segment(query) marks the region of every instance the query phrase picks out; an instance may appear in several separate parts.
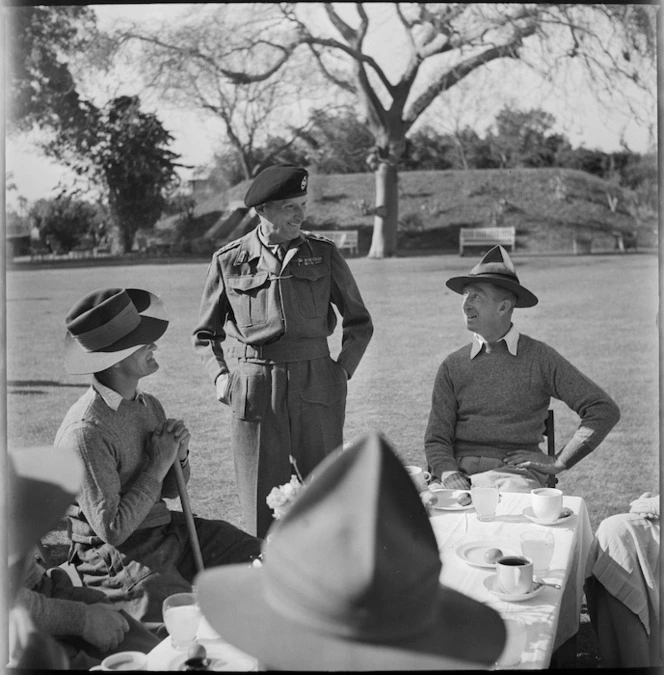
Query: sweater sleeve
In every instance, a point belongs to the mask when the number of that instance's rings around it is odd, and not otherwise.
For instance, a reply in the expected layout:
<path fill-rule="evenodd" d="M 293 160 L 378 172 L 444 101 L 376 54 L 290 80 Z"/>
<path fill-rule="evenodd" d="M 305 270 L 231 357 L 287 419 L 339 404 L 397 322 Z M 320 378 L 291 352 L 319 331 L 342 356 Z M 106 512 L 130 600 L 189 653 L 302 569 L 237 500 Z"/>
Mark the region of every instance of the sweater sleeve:
<path fill-rule="evenodd" d="M 425 434 L 425 453 L 430 470 L 433 475 L 440 479 L 445 471 L 458 471 L 458 465 L 454 456 L 454 442 L 457 410 L 457 406 L 449 371 L 449 362 L 446 358 L 439 368 L 435 378 L 432 396 L 432 403 L 428 423 Z"/>
<path fill-rule="evenodd" d="M 194 350 L 203 362 L 205 369 L 214 382 L 220 374 L 229 372 L 221 344 L 226 337 L 224 325 L 229 308 L 225 290 L 225 286 L 219 257 L 215 254 L 208 268 L 206 280 L 200 303 L 198 323 L 194 329 L 192 338 Z"/>
<path fill-rule="evenodd" d="M 85 626 L 86 607 L 84 603 L 71 600 L 52 598 L 26 588 L 20 588 L 18 594 L 18 603 L 27 609 L 36 627 L 46 633 L 55 637 L 76 636 L 82 636 Z"/>
<path fill-rule="evenodd" d="M 541 361 L 552 387 L 551 395 L 562 401 L 580 417 L 579 425 L 572 437 L 556 455 L 567 469 L 569 469 L 594 450 L 603 440 L 620 419 L 620 412 L 616 403 L 607 393 L 588 377 L 581 372 L 551 347 L 543 345 L 548 351 L 548 356 Z"/>
<path fill-rule="evenodd" d="M 104 541 L 114 546 L 120 545 L 139 527 L 161 496 L 162 483 L 144 471 L 140 472 L 134 481 L 123 490 L 117 468 L 113 443 L 122 443 L 119 438 L 99 425 L 88 421 L 71 427 L 68 433 L 60 440 L 60 444 L 70 443 L 79 454 L 83 462 L 83 477 L 78 503 L 92 529 Z"/>

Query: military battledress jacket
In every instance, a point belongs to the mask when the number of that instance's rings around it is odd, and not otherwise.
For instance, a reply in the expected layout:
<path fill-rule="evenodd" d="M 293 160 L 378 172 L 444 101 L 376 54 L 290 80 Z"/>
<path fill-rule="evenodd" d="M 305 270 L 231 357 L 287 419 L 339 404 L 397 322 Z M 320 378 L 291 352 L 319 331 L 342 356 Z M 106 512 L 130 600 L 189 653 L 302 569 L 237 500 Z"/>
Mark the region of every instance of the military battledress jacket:
<path fill-rule="evenodd" d="M 200 306 L 199 322 L 194 331 L 194 346 L 213 382 L 222 373 L 231 372 L 228 399 L 232 412 L 231 433 L 240 498 L 248 529 L 262 536 L 272 516 L 263 502 L 270 489 L 288 481 L 291 473 L 288 457 L 295 456 L 304 476 L 328 453 L 341 443 L 345 408 L 346 378 L 354 373 L 369 343 L 373 330 L 371 318 L 347 263 L 332 241 L 309 232 L 303 232 L 291 243 L 282 262 L 261 242 L 257 229 L 215 252 L 210 264 Z M 330 358 L 328 340 L 337 325 L 336 309 L 342 319 L 342 346 L 336 362 Z M 321 399 L 304 410 L 302 401 L 313 397 L 292 395 L 294 391 L 321 391 Z M 260 522 L 255 531 L 253 524 L 257 517 Z"/>

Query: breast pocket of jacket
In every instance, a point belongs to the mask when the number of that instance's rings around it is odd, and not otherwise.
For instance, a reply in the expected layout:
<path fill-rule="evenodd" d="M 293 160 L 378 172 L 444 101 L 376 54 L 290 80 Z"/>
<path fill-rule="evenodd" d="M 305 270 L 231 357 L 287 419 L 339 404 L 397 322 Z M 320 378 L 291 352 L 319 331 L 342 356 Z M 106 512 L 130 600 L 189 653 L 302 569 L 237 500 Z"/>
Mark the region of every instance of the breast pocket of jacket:
<path fill-rule="evenodd" d="M 293 287 L 297 300 L 298 305 L 303 316 L 311 318 L 326 316 L 329 304 L 330 294 L 330 278 L 329 271 L 325 265 L 316 265 L 312 266 L 293 266 L 292 271 Z"/>
<path fill-rule="evenodd" d="M 251 326 L 263 324 L 267 321 L 267 310 L 269 281 L 267 272 L 260 272 L 252 275 L 231 276 L 227 278 L 229 301 L 234 312 L 237 325 L 242 326 Z"/>

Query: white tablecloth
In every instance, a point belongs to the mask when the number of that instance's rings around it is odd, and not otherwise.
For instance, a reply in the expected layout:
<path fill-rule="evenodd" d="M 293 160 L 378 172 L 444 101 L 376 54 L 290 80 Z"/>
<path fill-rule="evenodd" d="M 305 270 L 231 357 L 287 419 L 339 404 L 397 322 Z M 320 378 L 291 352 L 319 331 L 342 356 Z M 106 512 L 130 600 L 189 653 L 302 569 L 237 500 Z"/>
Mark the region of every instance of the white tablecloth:
<path fill-rule="evenodd" d="M 474 510 L 458 511 L 432 510 L 431 522 L 441 554 L 442 563 L 441 582 L 496 609 L 505 618 L 517 616 L 526 626 L 526 645 L 520 663 L 510 668 L 529 669 L 548 668 L 553 651 L 578 632 L 586 560 L 592 540 L 592 530 L 584 500 L 579 497 L 564 496 L 563 503 L 575 513 L 557 526 L 536 525 L 523 515 L 524 509 L 530 505 L 530 494 L 501 492 L 501 500 L 494 521 L 479 522 Z M 494 570 L 472 566 L 460 558 L 457 552 L 458 547 L 467 541 L 494 541 L 499 549 L 501 544 L 520 553 L 520 534 L 531 529 L 547 529 L 553 533 L 555 542 L 553 556 L 545 580 L 561 584 L 561 589 L 546 587 L 534 597 L 523 602 L 508 602 L 495 597 L 484 585 L 485 580 L 493 574 Z M 478 638 L 482 629 L 478 626 Z"/>
<path fill-rule="evenodd" d="M 205 647 L 208 657 L 215 660 L 213 669 L 217 671 L 255 671 L 259 669 L 256 659 L 228 643 L 220 637 L 203 617 L 196 636 L 196 641 Z M 172 647 L 170 637 L 167 637 L 148 654 L 147 668 L 151 671 L 178 671 L 188 656 L 185 652 L 179 651 Z"/>

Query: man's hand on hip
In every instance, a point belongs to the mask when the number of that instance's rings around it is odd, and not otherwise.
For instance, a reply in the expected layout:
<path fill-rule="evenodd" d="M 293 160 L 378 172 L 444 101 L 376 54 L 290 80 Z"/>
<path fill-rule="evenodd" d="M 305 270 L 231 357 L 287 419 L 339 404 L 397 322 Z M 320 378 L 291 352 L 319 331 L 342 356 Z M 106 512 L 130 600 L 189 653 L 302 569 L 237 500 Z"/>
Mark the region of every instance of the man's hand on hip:
<path fill-rule="evenodd" d="M 540 451 L 515 450 L 507 452 L 503 461 L 507 465 L 535 470 L 541 472 L 554 475 L 563 471 L 565 467 L 558 463 L 558 459 Z"/>

